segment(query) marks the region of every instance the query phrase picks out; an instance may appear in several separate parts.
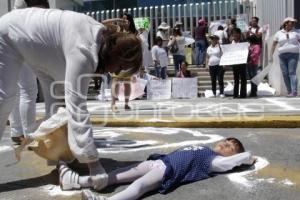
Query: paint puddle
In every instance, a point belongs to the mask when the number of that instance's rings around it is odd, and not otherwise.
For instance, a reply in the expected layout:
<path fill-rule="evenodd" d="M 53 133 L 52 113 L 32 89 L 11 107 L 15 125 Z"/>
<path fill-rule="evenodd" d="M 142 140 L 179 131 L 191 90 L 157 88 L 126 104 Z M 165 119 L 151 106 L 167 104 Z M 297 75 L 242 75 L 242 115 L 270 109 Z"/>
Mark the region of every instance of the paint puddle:
<path fill-rule="evenodd" d="M 55 196 L 72 196 L 80 194 L 81 192 L 80 190 L 66 191 L 62 191 L 60 187 L 61 186 L 51 185 L 44 185 L 46 186 L 42 186 L 41 189 L 47 192 L 50 196 L 54 197 Z"/>
<path fill-rule="evenodd" d="M 146 127 L 144 128 L 104 128 L 99 130 L 95 130 L 94 138 L 99 142 L 98 148 L 98 152 L 102 154 L 115 154 L 133 152 L 151 150 L 158 149 L 175 148 L 179 148 L 187 146 L 196 145 L 202 145 L 214 143 L 225 138 L 219 135 L 209 134 L 205 134 L 201 132 L 196 130 L 175 128 L 162 128 Z M 177 134 L 181 136 L 186 134 L 186 140 L 179 140 L 182 142 L 174 141 L 170 140 L 169 135 L 175 135 Z M 132 140 L 125 140 L 127 141 L 121 139 L 122 135 L 126 138 L 130 138 Z M 159 137 L 165 137 L 162 139 Z M 105 136 L 106 139 L 102 138 Z"/>
<path fill-rule="evenodd" d="M 247 187 L 252 187 L 255 183 L 257 181 L 254 181 L 247 179 L 247 175 L 248 176 L 268 166 L 269 164 L 268 160 L 264 158 L 260 157 L 257 157 L 257 160 L 253 167 L 251 167 L 251 169 L 241 172 L 235 173 L 233 173 L 226 176 L 230 179 L 229 180 L 237 184 Z"/>
<path fill-rule="evenodd" d="M 257 161 L 254 166 L 250 169 L 246 171 L 238 173 L 234 173 L 227 175 L 230 181 L 236 183 L 245 187 L 252 187 L 256 185 L 256 183 L 261 183 L 278 184 L 286 186 L 291 186 L 298 185 L 297 181 L 299 181 L 300 177 L 299 172 L 293 172 L 293 170 L 288 169 L 290 170 L 275 168 L 275 169 L 269 165 L 269 163 L 267 159 L 259 157 L 257 157 Z M 250 175 L 253 175 L 256 174 L 260 176 L 269 177 L 267 178 L 256 178 Z"/>

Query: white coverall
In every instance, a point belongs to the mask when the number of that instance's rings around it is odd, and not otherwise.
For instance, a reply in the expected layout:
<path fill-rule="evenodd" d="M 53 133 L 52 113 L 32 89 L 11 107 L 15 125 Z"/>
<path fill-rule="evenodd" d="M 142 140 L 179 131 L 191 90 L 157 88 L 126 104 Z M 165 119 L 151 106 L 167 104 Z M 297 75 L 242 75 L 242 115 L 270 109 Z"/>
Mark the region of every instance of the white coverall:
<path fill-rule="evenodd" d="M 74 12 L 51 9 L 30 8 L 12 11 L 0 18 L 0 138 L 2 137 L 8 116 L 12 109 L 14 100 L 18 90 L 17 83 L 18 78 L 23 62 L 28 63 L 36 74 L 40 80 L 47 82 L 49 86 L 56 81 L 64 82 L 65 90 L 65 98 L 66 108 L 69 116 L 68 131 L 69 131 L 68 138 L 70 147 L 73 154 L 80 162 L 85 163 L 94 162 L 98 160 L 98 153 L 95 146 L 92 131 L 92 126 L 90 122 L 90 116 L 87 110 L 86 97 L 90 80 L 87 76 L 95 72 L 98 64 L 98 53 L 100 49 L 100 44 L 99 40 L 105 27 L 88 16 Z M 43 90 L 45 98 L 46 104 L 50 105 L 54 103 L 54 99 L 50 92 Z"/>
<path fill-rule="evenodd" d="M 35 128 L 36 108 L 36 100 L 38 91 L 37 86 L 37 79 L 31 68 L 24 63 L 23 63 L 18 82 L 19 91 L 17 96 L 15 100 L 15 104 L 11 113 L 9 117 L 11 132 L 11 137 L 17 137 L 33 132 Z M 24 0 L 16 0 L 14 4 L 14 9 L 19 9 L 26 8 L 27 6 Z"/>

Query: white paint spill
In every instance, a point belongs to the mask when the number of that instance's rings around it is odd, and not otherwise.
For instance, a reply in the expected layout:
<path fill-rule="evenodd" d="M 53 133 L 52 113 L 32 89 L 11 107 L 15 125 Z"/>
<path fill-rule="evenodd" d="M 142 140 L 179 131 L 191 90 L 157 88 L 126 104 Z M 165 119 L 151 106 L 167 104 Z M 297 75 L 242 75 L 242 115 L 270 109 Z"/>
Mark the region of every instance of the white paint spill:
<path fill-rule="evenodd" d="M 54 196 L 73 196 L 81 193 L 82 192 L 78 190 L 76 191 L 77 190 L 67 191 L 62 191 L 60 187 L 61 186 L 51 185 L 44 185 L 46 186 L 42 186 L 41 189 L 42 189 L 48 193 L 49 195 L 53 197 Z"/>
<path fill-rule="evenodd" d="M 118 134 L 121 135 L 125 135 L 134 133 L 153 134 L 167 135 L 182 134 L 186 133 L 191 135 L 195 137 L 204 137 L 197 140 L 189 140 L 181 142 L 167 143 L 161 144 L 161 141 L 149 140 L 151 141 L 135 141 L 138 142 L 134 144 L 130 147 L 138 147 L 136 148 L 132 148 L 124 149 L 124 145 L 118 146 L 122 148 L 101 148 L 97 149 L 99 153 L 104 154 L 115 154 L 133 152 L 143 151 L 156 149 L 169 148 L 179 148 L 191 145 L 200 145 L 212 143 L 222 140 L 224 137 L 218 135 L 208 134 L 204 134 L 196 130 L 172 128 L 164 128 L 146 127 L 144 128 L 126 128 L 102 129 L 98 131 L 96 135 L 101 136 L 102 130 L 108 137 L 108 133 L 112 137 Z"/>
<path fill-rule="evenodd" d="M 233 173 L 226 176 L 230 179 L 229 180 L 240 185 L 247 187 L 252 187 L 255 183 L 255 181 L 250 181 L 245 177 L 264 168 L 269 165 L 269 163 L 267 159 L 261 157 L 257 157 L 257 160 L 255 164 L 253 169 L 237 173 Z"/>
<path fill-rule="evenodd" d="M 284 180 L 279 183 L 289 186 L 292 186 L 296 184 L 287 179 Z"/>
<path fill-rule="evenodd" d="M 281 101 L 271 98 L 272 99 L 267 98 L 269 99 L 264 99 L 270 103 L 272 103 L 272 104 L 282 108 L 287 111 L 291 111 L 300 110 L 298 109 L 297 109 L 294 107 L 290 105 L 286 102 L 286 99 L 283 100 L 285 101 Z"/>
<path fill-rule="evenodd" d="M 10 151 L 14 151 L 13 147 L 9 146 L 0 146 L 0 153 Z"/>

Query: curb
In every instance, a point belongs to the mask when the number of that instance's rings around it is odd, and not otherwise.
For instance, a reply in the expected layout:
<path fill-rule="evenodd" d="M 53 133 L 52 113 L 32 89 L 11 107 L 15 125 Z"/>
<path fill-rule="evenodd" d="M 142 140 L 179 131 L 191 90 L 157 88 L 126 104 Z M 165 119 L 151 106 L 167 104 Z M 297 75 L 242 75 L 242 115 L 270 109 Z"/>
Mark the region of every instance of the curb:
<path fill-rule="evenodd" d="M 100 125 L 108 127 L 160 127 L 183 128 L 300 128 L 300 116 L 249 116 L 227 117 L 201 117 L 193 118 L 177 117 L 176 119 L 169 117 L 153 118 L 141 117 L 138 119 L 117 118 L 119 119 L 109 118 L 103 119 L 99 117 L 91 116 L 91 121 L 93 125 Z"/>

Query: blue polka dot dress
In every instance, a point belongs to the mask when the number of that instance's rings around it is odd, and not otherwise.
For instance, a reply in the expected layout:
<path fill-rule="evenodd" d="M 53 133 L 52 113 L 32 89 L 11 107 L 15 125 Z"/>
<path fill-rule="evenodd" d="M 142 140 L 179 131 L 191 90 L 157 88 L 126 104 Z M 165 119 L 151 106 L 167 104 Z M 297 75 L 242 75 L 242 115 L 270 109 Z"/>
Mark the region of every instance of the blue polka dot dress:
<path fill-rule="evenodd" d="M 163 161 L 166 166 L 166 168 L 163 179 L 162 184 L 159 190 L 159 192 L 163 194 L 168 192 L 171 189 L 178 187 L 179 185 L 200 180 L 205 179 L 210 177 L 210 170 L 212 161 L 218 154 L 213 151 L 207 147 L 203 147 L 197 146 L 199 147 L 188 147 L 183 149 L 177 150 L 169 154 L 153 154 L 147 159 L 152 160 L 157 160 L 159 159 Z"/>

